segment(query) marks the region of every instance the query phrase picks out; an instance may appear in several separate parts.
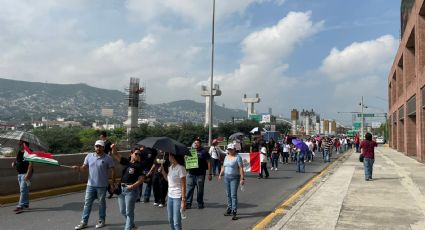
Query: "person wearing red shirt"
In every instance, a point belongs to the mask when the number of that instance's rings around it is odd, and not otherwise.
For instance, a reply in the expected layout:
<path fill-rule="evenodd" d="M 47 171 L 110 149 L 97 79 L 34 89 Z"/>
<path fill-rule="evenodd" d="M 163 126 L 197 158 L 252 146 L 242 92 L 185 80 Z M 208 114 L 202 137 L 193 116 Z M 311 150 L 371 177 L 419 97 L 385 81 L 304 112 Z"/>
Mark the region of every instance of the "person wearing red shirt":
<path fill-rule="evenodd" d="M 372 176 L 374 160 L 374 148 L 377 147 L 377 143 L 373 140 L 372 139 L 372 134 L 370 133 L 366 133 L 365 138 L 366 139 L 362 141 L 360 145 L 360 149 L 362 150 L 362 153 L 361 153 L 364 157 L 364 162 L 363 160 L 364 165 L 365 179 L 366 181 L 370 181 L 372 180 Z"/>

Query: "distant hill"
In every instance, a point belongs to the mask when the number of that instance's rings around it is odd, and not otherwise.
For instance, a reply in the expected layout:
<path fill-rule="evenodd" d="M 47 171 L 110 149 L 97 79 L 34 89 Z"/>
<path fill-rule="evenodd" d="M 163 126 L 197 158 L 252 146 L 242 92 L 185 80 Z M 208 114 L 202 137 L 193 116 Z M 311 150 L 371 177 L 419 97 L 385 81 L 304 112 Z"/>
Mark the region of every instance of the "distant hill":
<path fill-rule="evenodd" d="M 51 119 L 58 117 L 62 117 L 68 120 L 86 121 L 88 123 L 97 119 L 102 119 L 101 114 L 101 108 L 105 107 L 114 109 L 114 116 L 112 120 L 119 122 L 126 120 L 127 112 L 127 105 L 125 93 L 115 90 L 110 90 L 92 87 L 85 84 L 57 84 L 19 81 L 0 78 L 0 120 L 10 123 L 16 123 L 27 122 L 33 120 L 41 120 L 41 116 Z M 204 119 L 205 104 L 189 100 L 182 100 L 168 103 L 153 105 L 146 104 L 144 107 L 143 115 L 149 117 L 155 117 L 162 122 L 186 122 L 203 123 Z M 230 109 L 215 105 L 214 110 L 215 121 L 230 121 L 232 117 L 241 117 L 246 116 L 246 111 L 240 110 Z"/>

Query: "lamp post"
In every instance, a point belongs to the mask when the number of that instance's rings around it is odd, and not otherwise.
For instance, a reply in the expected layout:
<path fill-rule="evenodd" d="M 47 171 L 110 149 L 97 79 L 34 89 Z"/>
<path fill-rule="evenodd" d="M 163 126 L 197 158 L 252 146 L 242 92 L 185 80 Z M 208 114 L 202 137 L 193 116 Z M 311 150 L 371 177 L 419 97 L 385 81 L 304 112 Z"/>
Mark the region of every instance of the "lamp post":
<path fill-rule="evenodd" d="M 213 6 L 212 25 L 212 44 L 211 63 L 211 67 L 210 86 L 210 91 L 209 110 L 209 130 L 208 145 L 211 146 L 212 142 L 212 132 L 213 124 L 212 126 L 213 120 L 213 105 L 212 101 L 213 95 L 213 84 L 214 64 L 214 44 L 215 16 L 215 0 L 213 0 Z"/>
<path fill-rule="evenodd" d="M 368 108 L 368 107 L 364 105 L 363 99 L 363 95 L 361 98 L 361 102 L 359 104 L 361 107 L 361 122 L 360 139 L 363 139 L 364 137 L 364 108 Z"/>

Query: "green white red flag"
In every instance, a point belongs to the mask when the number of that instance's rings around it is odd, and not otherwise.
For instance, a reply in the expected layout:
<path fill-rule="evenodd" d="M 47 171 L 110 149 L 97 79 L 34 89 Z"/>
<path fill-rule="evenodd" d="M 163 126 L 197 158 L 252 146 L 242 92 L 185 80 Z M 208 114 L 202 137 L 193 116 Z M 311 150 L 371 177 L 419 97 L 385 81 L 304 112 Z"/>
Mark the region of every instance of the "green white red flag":
<path fill-rule="evenodd" d="M 238 153 L 238 155 L 240 155 L 242 159 L 244 172 L 250 172 L 259 173 L 261 168 L 260 159 L 260 153 L 258 152 L 252 152 L 248 153 Z"/>
<path fill-rule="evenodd" d="M 24 151 L 24 158 L 26 161 L 39 163 L 52 165 L 59 166 L 60 166 L 59 162 L 56 160 L 52 159 L 52 154 L 44 152 L 35 152 L 31 151 L 25 144 L 23 145 Z"/>

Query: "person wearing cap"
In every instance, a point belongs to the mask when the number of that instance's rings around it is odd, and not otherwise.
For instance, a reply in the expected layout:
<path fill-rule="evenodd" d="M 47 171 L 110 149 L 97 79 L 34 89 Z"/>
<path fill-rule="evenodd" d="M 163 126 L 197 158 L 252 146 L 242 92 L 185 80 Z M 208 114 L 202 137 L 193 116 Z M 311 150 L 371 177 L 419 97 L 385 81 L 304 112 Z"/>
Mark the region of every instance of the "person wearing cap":
<path fill-rule="evenodd" d="M 226 216 L 232 215 L 232 220 L 237 220 L 236 213 L 237 215 L 237 196 L 238 188 L 239 184 L 244 186 L 245 177 L 244 179 L 243 162 L 241 156 L 236 153 L 236 149 L 234 144 L 228 144 L 227 149 L 228 154 L 226 156 L 224 160 L 223 167 L 220 172 L 219 177 L 220 181 L 224 174 L 224 180 L 225 188 L 227 196 L 227 208 L 224 214 Z"/>
<path fill-rule="evenodd" d="M 267 167 L 267 151 L 266 144 L 262 144 L 261 146 L 260 153 L 260 159 L 261 169 L 258 178 L 259 179 L 263 178 L 263 170 L 265 173 L 265 178 L 267 179 L 269 177 L 269 173 Z"/>
<path fill-rule="evenodd" d="M 75 170 L 79 172 L 84 171 L 88 169 L 89 173 L 85 196 L 85 202 L 81 222 L 74 229 L 82 229 L 87 227 L 90 214 L 93 202 L 97 198 L 99 202 L 99 219 L 95 227 L 97 228 L 101 228 L 105 226 L 106 212 L 106 200 L 105 200 L 108 184 L 110 184 L 111 188 L 114 189 L 115 174 L 114 171 L 114 163 L 112 157 L 104 153 L 105 142 L 101 140 L 97 140 L 95 143 L 95 153 L 88 153 L 84 160 L 83 165 L 79 166 L 76 165 L 72 166 Z M 108 174 L 110 174 L 112 178 L 112 182 L 108 182 Z"/>
<path fill-rule="evenodd" d="M 209 154 L 211 155 L 212 161 L 212 172 L 213 176 L 216 176 L 216 171 L 218 175 L 219 174 L 221 170 L 221 160 L 220 162 L 221 156 L 226 156 L 226 152 L 223 151 L 218 145 L 218 141 L 219 140 L 215 139 L 212 141 L 212 145 L 209 150 Z"/>

